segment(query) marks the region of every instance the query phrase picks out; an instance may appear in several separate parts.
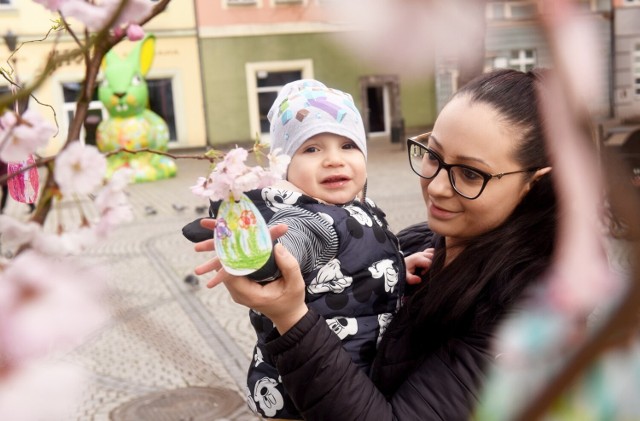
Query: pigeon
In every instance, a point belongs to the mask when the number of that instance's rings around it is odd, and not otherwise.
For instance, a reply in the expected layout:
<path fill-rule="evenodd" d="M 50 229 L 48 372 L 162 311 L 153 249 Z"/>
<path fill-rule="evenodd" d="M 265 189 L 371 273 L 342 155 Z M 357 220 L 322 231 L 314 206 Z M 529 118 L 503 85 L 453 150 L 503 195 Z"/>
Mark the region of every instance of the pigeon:
<path fill-rule="evenodd" d="M 182 205 L 174 203 L 172 204 L 172 208 L 178 212 L 182 212 L 187 207 L 184 205 Z"/>
<path fill-rule="evenodd" d="M 202 206 L 197 206 L 195 209 L 196 213 L 201 214 L 205 213 L 208 208 L 207 204 Z"/>
<path fill-rule="evenodd" d="M 190 285 L 193 286 L 198 286 L 199 284 L 199 278 L 196 276 L 192 274 L 189 274 L 185 276 L 184 281 L 185 283 Z"/>

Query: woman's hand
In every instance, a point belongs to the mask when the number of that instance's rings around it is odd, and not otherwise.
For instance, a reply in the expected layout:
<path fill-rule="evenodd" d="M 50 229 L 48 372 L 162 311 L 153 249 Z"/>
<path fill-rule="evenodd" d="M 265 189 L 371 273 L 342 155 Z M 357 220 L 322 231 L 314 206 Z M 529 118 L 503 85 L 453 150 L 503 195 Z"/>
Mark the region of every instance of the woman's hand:
<path fill-rule="evenodd" d="M 275 261 L 282 274 L 282 278 L 265 284 L 258 283 L 245 277 L 239 277 L 230 275 L 223 269 L 219 259 L 215 258 L 197 267 L 194 272 L 199 275 L 216 270 L 217 272 L 207 285 L 210 289 L 223 282 L 235 302 L 251 308 L 267 316 L 274 324 L 281 334 L 287 331 L 301 319 L 308 311 L 307 307 L 304 301 L 305 293 L 305 286 L 298 262 L 281 244 L 277 244 L 274 248 Z M 269 229 L 273 239 L 280 238 L 287 230 L 287 225 L 277 225 Z M 195 251 L 212 251 L 214 247 L 213 240 L 207 240 L 196 244 Z M 204 219 L 200 222 L 204 228 L 215 229 L 215 219 Z"/>
<path fill-rule="evenodd" d="M 434 254 L 434 248 L 428 248 L 423 251 L 415 253 L 406 257 L 405 259 L 406 271 L 407 271 L 406 276 L 407 283 L 412 285 L 420 283 L 422 279 L 420 276 L 430 269 Z"/>

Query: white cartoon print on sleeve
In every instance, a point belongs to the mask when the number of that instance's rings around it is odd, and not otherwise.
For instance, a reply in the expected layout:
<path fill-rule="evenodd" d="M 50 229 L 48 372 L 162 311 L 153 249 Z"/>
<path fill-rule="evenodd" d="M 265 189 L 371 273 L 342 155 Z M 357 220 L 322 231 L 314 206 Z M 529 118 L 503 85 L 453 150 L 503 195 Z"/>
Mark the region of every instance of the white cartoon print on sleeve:
<path fill-rule="evenodd" d="M 283 408 L 284 404 L 282 395 L 277 388 L 277 381 L 268 377 L 264 377 L 256 383 L 254 390 L 254 400 L 267 417 L 273 417 L 276 413 L 278 411 Z"/>
<path fill-rule="evenodd" d="M 370 272 L 375 279 L 380 278 L 384 276 L 385 284 L 385 291 L 389 293 L 393 292 L 395 286 L 398 282 L 398 271 L 394 264 L 393 260 L 389 259 L 385 259 L 374 263 L 373 265 L 368 268 Z"/>
<path fill-rule="evenodd" d="M 264 362 L 263 356 L 260 348 L 256 346 L 254 356 L 255 367 L 257 367 L 262 363 Z"/>
<path fill-rule="evenodd" d="M 244 392 L 247 404 L 253 413 L 258 414 L 256 405 L 254 400 L 248 387 L 244 385 Z"/>
<path fill-rule="evenodd" d="M 372 220 L 368 214 L 361 208 L 357 206 L 345 206 L 344 208 L 349 212 L 350 216 L 357 220 L 360 224 L 364 226 L 371 227 L 372 225 Z"/>
<path fill-rule="evenodd" d="M 330 292 L 337 293 L 343 292 L 345 288 L 349 287 L 352 283 L 352 277 L 343 275 L 341 271 L 340 262 L 338 259 L 333 259 L 320 269 L 315 278 L 311 282 L 307 288 L 308 292 L 312 294 L 317 294 Z"/>
<path fill-rule="evenodd" d="M 335 224 L 334 223 L 334 219 L 329 215 L 323 212 L 318 212 L 317 215 L 322 218 L 326 221 L 331 225 Z"/>
<path fill-rule="evenodd" d="M 392 318 L 392 314 L 390 313 L 382 313 L 378 315 L 378 318 L 379 330 L 376 345 L 377 346 L 378 346 L 383 336 L 386 329 Z"/>
<path fill-rule="evenodd" d="M 279 189 L 271 187 L 267 187 L 261 190 L 261 195 L 263 199 L 269 208 L 275 212 L 280 209 L 288 207 L 296 203 L 301 196 L 301 193 L 287 190 Z"/>
<path fill-rule="evenodd" d="M 355 335 L 358 331 L 358 324 L 356 318 L 336 317 L 338 318 L 327 319 L 326 321 L 328 325 L 335 334 L 343 341 L 347 336 Z"/>

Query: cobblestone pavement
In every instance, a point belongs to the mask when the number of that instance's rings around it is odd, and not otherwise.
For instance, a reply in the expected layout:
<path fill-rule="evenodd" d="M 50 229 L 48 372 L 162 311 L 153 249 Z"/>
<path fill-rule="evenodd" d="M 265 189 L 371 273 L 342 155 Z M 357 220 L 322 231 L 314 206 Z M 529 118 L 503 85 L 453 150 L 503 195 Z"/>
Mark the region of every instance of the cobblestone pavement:
<path fill-rule="evenodd" d="M 193 245 L 181 236 L 182 225 L 202 215 L 197 209 L 207 204 L 188 190 L 198 176 L 207 174 L 207 161 L 179 160 L 179 174 L 175 179 L 132 185 L 129 189 L 135 220 L 119 228 L 87 254 L 106 267 L 110 287 L 107 304 L 112 318 L 84 344 L 62 358 L 87 371 L 91 380 L 82 401 L 78 403 L 73 419 L 98 421 L 109 420 L 258 420 L 246 405 L 243 391 L 246 372 L 255 338 L 246 309 L 233 303 L 224 288 L 206 289 L 206 277 L 200 278 L 198 285 L 187 284 L 184 279 L 206 256 L 193 252 Z M 391 144 L 386 138 L 370 141 L 369 161 L 369 195 L 387 212 L 392 229 L 396 231 L 424 218 L 425 213 L 417 177 L 411 173 L 402 143 Z M 50 214 L 49 223 L 74 220 L 77 210 L 74 205 L 63 203 L 61 211 Z M 27 206 L 13 202 L 8 205 L 7 213 L 26 215 Z"/>

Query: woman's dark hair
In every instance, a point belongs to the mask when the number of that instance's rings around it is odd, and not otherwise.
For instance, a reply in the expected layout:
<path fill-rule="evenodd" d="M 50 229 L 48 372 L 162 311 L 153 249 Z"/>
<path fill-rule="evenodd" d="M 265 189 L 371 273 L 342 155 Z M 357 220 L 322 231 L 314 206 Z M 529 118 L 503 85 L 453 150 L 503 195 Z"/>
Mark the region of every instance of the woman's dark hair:
<path fill-rule="evenodd" d="M 425 279 L 399 315 L 411 326 L 413 340 L 423 348 L 464 331 L 476 328 L 484 329 L 499 322 L 513 304 L 523 296 L 524 290 L 541 277 L 550 264 L 556 236 L 556 196 L 550 174 L 546 174 L 534 182 L 531 189 L 503 224 L 466 242 L 460 254 L 445 267 L 443 247 L 437 252 L 433 264 Z M 550 165 L 545 143 L 545 135 L 537 94 L 537 86 L 542 76 L 541 71 L 523 72 L 503 69 L 484 74 L 471 81 L 456 93 L 455 97 L 465 96 L 473 103 L 486 103 L 498 111 L 515 136 L 515 158 L 523 168 L 542 168 Z"/>

